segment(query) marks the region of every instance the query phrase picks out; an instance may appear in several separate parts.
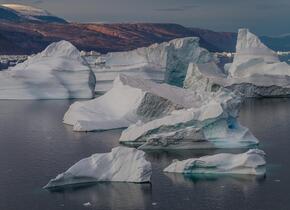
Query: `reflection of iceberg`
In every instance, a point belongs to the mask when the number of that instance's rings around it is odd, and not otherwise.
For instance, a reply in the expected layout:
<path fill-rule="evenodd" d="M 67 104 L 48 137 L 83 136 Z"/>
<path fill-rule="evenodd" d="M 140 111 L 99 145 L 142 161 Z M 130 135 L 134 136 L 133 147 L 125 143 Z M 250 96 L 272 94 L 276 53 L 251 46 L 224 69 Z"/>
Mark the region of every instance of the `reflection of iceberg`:
<path fill-rule="evenodd" d="M 220 153 L 220 154 L 189 159 L 182 161 L 173 161 L 173 163 L 163 170 L 166 172 L 177 173 L 190 174 L 239 174 L 260 175 L 264 175 L 266 172 L 265 165 L 266 163 L 265 158 L 265 154 L 263 151 L 256 149 L 252 149 L 247 152 L 240 154 L 234 154 Z"/>
<path fill-rule="evenodd" d="M 127 182 L 142 183 L 150 181 L 151 173 L 151 163 L 145 160 L 145 152 L 137 150 L 133 148 L 117 147 L 112 149 L 111 153 L 95 154 L 88 158 L 83 159 L 74 165 L 65 172 L 59 175 L 54 179 L 53 179 L 44 187 L 48 189 L 53 188 L 63 187 L 71 185 L 83 185 L 103 181 L 123 182 Z"/>
<path fill-rule="evenodd" d="M 165 81 L 175 85 L 182 85 L 189 62 L 198 63 L 208 62 L 211 58 L 211 57 L 207 50 L 199 47 L 199 39 L 196 37 L 189 37 L 187 38 L 181 38 L 159 44 L 154 44 L 148 47 L 139 48 L 131 51 L 123 52 L 115 52 L 100 56 L 96 61 L 96 65 L 92 67 L 97 81 L 95 89 L 97 91 L 108 91 L 112 86 L 113 81 L 120 72 L 132 76 L 153 80 L 157 82 L 163 82 Z"/>
<path fill-rule="evenodd" d="M 152 184 L 138 184 L 124 183 L 106 182 L 98 183 L 92 186 L 84 188 L 71 188 L 58 191 L 53 191 L 54 195 L 64 198 L 66 208 L 70 209 L 74 209 L 78 206 L 80 206 L 84 203 L 89 202 L 91 203 L 91 208 L 96 209 L 108 209 L 112 210 L 129 209 L 147 209 L 148 205 L 152 206 L 151 205 L 152 199 Z"/>
<path fill-rule="evenodd" d="M 0 72 L 0 99 L 57 99 L 80 98 L 93 98 L 93 90 L 95 83 L 94 76 L 90 69 L 80 55 L 80 52 L 70 43 L 66 41 L 61 41 L 56 43 L 53 43 L 46 48 L 43 52 L 29 58 L 26 61 L 11 68 Z"/>

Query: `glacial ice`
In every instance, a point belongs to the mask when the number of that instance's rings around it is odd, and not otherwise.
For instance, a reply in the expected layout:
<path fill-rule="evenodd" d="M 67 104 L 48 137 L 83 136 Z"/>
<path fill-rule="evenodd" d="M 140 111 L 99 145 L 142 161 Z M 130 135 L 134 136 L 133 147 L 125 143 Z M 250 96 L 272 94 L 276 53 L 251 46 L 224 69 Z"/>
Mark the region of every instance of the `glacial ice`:
<path fill-rule="evenodd" d="M 81 102 L 76 102 L 70 106 L 64 117 L 64 123 L 66 124 L 73 125 L 75 131 L 85 131 L 104 130 L 127 127 L 141 120 L 146 122 L 156 118 L 164 116 L 172 111 L 184 108 L 188 108 L 200 103 L 199 101 L 195 101 L 194 92 L 166 84 L 159 84 L 146 79 L 142 79 L 122 74 L 117 76 L 114 82 L 113 88 L 105 94 L 93 100 Z"/>
<path fill-rule="evenodd" d="M 265 154 L 263 151 L 256 149 L 252 149 L 242 154 L 236 154 L 222 153 L 214 155 L 209 156 L 205 156 L 198 158 L 193 158 L 181 161 L 175 160 L 174 159 L 173 163 L 164 169 L 164 172 L 174 173 L 193 174 L 231 174 L 252 175 L 256 175 L 260 176 L 265 175 L 266 171 L 266 167 Z"/>
<path fill-rule="evenodd" d="M 196 88 L 200 85 L 208 90 L 215 89 L 222 87 L 241 93 L 246 97 L 267 97 L 286 96 L 290 96 L 290 66 L 284 62 L 280 62 L 278 57 L 275 52 L 268 48 L 260 41 L 258 37 L 253 34 L 247 29 L 240 29 L 238 35 L 236 50 L 236 53 L 234 57 L 233 63 L 226 64 L 223 71 L 218 69 L 217 65 L 213 62 L 210 62 L 202 64 L 190 64 L 188 69 L 186 78 L 184 82 L 184 87 L 192 89 Z"/>
<path fill-rule="evenodd" d="M 139 48 L 131 51 L 123 52 L 115 52 L 106 54 L 100 56 L 92 67 L 97 81 L 95 88 L 96 92 L 107 92 L 112 86 L 113 81 L 119 73 L 123 73 L 127 75 L 152 80 L 159 83 L 164 82 L 178 86 L 182 86 L 183 81 L 186 74 L 187 67 L 190 62 L 195 63 L 205 63 L 213 59 L 210 53 L 206 50 L 199 47 L 199 38 L 195 37 L 189 37 L 185 38 L 181 38 L 159 44 L 154 44 L 148 47 Z"/>
<path fill-rule="evenodd" d="M 99 153 L 95 154 L 90 157 L 81 160 L 68 169 L 67 171 L 63 173 L 58 175 L 55 179 L 50 180 L 48 184 L 43 188 L 50 189 L 59 188 L 63 188 L 67 186 L 76 186 L 92 184 L 98 182 L 124 182 L 143 183 L 150 182 L 152 172 L 151 163 L 145 160 L 145 152 L 133 148 L 121 147 L 114 147 L 110 153 Z"/>
<path fill-rule="evenodd" d="M 258 37 L 253 34 L 247 29 L 239 29 L 238 38 L 236 49 L 236 55 L 234 56 L 234 60 L 229 69 L 229 75 L 226 81 L 223 81 L 222 85 L 233 90 L 237 90 L 242 93 L 247 97 L 265 97 L 286 96 L 290 96 L 290 66 L 284 62 L 280 62 L 276 53 L 267 47 L 260 41 Z"/>
<path fill-rule="evenodd" d="M 91 70 L 82 58 L 81 59 L 80 53 L 72 44 L 66 41 L 59 41 L 61 42 L 53 43 L 48 46 L 45 50 L 38 54 L 30 57 L 26 61 L 6 70 L 0 71 L 0 99 L 14 99 L 18 100 L 33 99 L 57 99 L 80 98 L 92 98 L 95 82 L 94 76 Z"/>
<path fill-rule="evenodd" d="M 258 141 L 249 130 L 238 123 L 237 118 L 241 101 L 240 97 L 232 93 L 224 90 L 220 90 L 216 92 L 192 92 L 196 94 L 192 99 L 195 103 L 192 103 L 192 108 L 184 108 L 179 110 L 175 110 L 163 117 L 160 117 L 147 122 L 141 121 L 131 125 L 123 131 L 119 141 L 126 145 L 132 145 L 139 146 L 139 149 L 147 150 L 156 149 L 189 149 L 212 148 L 244 148 L 253 146 L 258 144 Z"/>

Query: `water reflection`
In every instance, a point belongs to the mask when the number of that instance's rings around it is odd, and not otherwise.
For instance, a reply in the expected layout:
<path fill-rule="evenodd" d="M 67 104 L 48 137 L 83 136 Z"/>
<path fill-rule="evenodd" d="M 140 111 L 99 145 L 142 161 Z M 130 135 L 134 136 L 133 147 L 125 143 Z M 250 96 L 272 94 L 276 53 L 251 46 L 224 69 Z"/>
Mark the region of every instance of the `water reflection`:
<path fill-rule="evenodd" d="M 151 202 L 152 190 L 151 184 L 144 184 L 122 183 L 107 183 L 99 183 L 89 187 L 84 187 L 74 188 L 58 191 L 51 192 L 52 194 L 63 198 L 65 207 L 72 207 L 77 205 L 81 205 L 88 202 L 90 203 L 92 207 L 96 206 L 100 209 L 109 209 L 113 210 L 128 209 L 146 209 L 146 205 Z"/>

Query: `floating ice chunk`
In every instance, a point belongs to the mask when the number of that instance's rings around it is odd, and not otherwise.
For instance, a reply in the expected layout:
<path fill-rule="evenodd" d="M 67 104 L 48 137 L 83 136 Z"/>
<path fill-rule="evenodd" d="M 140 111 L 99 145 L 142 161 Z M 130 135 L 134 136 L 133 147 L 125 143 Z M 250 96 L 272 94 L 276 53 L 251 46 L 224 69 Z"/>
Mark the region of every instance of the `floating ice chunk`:
<path fill-rule="evenodd" d="M 57 99 L 80 98 L 92 98 L 95 81 L 93 73 L 83 59 L 81 58 L 80 53 L 72 44 L 66 41 L 61 41 L 50 45 L 42 52 L 29 58 L 26 61 L 11 68 L 0 72 L 0 99 Z"/>
<path fill-rule="evenodd" d="M 263 151 L 256 149 L 252 149 L 247 152 L 240 154 L 230 154 L 224 153 L 208 156 L 198 158 L 194 158 L 181 161 L 176 160 L 170 165 L 164 169 L 164 172 L 176 173 L 193 174 L 237 174 L 260 175 L 265 175 L 266 171 L 265 165 L 266 165 L 265 157 L 265 153 Z"/>
<path fill-rule="evenodd" d="M 79 102 L 72 104 L 64 117 L 64 123 L 74 126 L 74 131 L 84 131 L 103 130 L 126 127 L 140 120 L 146 122 L 166 115 L 174 110 L 178 110 L 183 108 L 198 107 L 200 106 L 202 96 L 198 95 L 194 92 L 166 84 L 160 84 L 147 80 L 133 77 L 127 75 L 121 74 L 115 79 L 113 88 L 102 96 L 91 101 Z"/>
<path fill-rule="evenodd" d="M 126 182 L 141 183 L 150 182 L 151 175 L 152 171 L 150 162 L 146 161 L 144 152 L 133 148 L 117 147 L 112 149 L 111 153 L 105 153 L 95 154 L 88 158 L 83 159 L 75 164 L 65 172 L 61 174 L 59 174 L 56 178 L 51 180 L 44 188 L 48 189 L 59 188 L 72 185 L 85 185 L 94 183 L 99 182 Z"/>
<path fill-rule="evenodd" d="M 156 82 L 166 82 L 173 85 L 182 86 L 182 83 L 186 74 L 186 71 L 190 62 L 197 63 L 202 63 L 207 62 L 213 59 L 210 53 L 206 50 L 199 47 L 199 38 L 195 37 L 190 37 L 186 38 L 181 38 L 159 44 L 154 44 L 148 47 L 139 48 L 131 51 L 123 52 L 115 52 L 102 55 L 98 58 L 95 64 L 91 65 L 96 77 L 97 82 L 95 90 L 98 92 L 108 91 L 112 86 L 113 81 L 120 72 L 128 75 L 145 79 L 153 80 Z"/>

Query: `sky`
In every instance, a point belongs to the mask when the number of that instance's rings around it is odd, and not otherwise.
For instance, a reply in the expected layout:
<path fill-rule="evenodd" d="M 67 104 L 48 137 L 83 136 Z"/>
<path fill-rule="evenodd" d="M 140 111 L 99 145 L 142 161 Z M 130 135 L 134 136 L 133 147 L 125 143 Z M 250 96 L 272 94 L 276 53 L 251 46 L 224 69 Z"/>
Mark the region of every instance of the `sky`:
<path fill-rule="evenodd" d="M 267 35 L 276 36 L 290 33 L 290 0 L 20 0 L 10 1 L 8 0 L 0 1 L 2 3 L 19 3 L 39 7 L 45 9 L 54 14 L 67 20 L 75 22 L 104 22 L 108 23 L 113 22 L 156 22 L 177 23 L 185 26 L 196 27 L 221 31 L 237 31 L 238 28 L 245 27 L 249 28 L 254 32 L 260 35 Z"/>

